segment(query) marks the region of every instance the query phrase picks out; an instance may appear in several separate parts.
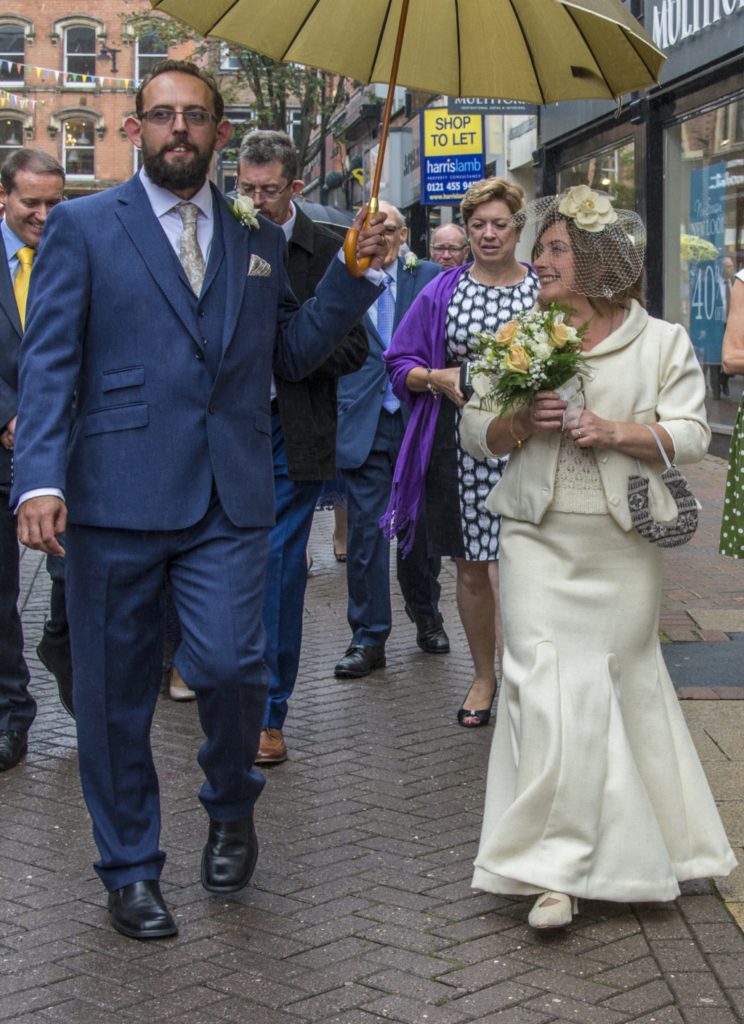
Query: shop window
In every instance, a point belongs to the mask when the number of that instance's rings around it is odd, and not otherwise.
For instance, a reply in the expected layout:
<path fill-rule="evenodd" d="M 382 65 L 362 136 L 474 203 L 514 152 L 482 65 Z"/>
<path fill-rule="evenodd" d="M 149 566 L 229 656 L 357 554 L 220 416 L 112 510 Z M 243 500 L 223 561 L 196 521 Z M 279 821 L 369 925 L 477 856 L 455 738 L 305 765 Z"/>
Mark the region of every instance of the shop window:
<path fill-rule="evenodd" d="M 18 118 L 5 115 L 0 118 L 0 163 L 15 150 L 23 147 L 23 122 Z"/>
<path fill-rule="evenodd" d="M 168 49 L 156 31 L 137 38 L 136 45 L 136 77 L 140 82 L 161 61 L 167 57 Z"/>
<path fill-rule="evenodd" d="M 741 389 L 738 381 L 730 386 L 720 375 L 721 351 L 732 277 L 744 264 L 744 98 L 738 97 L 671 126 L 665 131 L 664 148 L 665 170 L 665 220 L 668 226 L 664 241 L 664 314 L 667 319 L 683 324 L 689 333 L 701 364 L 705 367 L 709 393 L 708 414 L 713 425 L 732 426 Z"/>
<path fill-rule="evenodd" d="M 559 175 L 559 191 L 580 184 L 608 193 L 617 207 L 632 210 L 637 209 L 636 178 L 636 152 L 635 141 L 627 140 L 595 152 L 560 170 Z"/>
<path fill-rule="evenodd" d="M 25 62 L 25 37 L 24 28 L 19 24 L 0 24 L 0 85 L 4 87 L 22 85 L 24 80 L 24 69 L 14 66 Z"/>
<path fill-rule="evenodd" d="M 63 122 L 62 129 L 63 166 L 67 175 L 71 177 L 84 177 L 93 178 L 94 172 L 95 131 L 92 120 L 81 118 L 69 118 Z"/>
<path fill-rule="evenodd" d="M 76 78 L 67 78 L 65 82 L 67 86 L 79 87 L 87 84 L 93 86 L 96 69 L 96 33 L 93 27 L 82 25 L 74 25 L 65 29 L 64 38 L 65 43 L 64 58 L 64 71 Z M 90 82 L 84 82 L 84 76 L 90 76 Z"/>

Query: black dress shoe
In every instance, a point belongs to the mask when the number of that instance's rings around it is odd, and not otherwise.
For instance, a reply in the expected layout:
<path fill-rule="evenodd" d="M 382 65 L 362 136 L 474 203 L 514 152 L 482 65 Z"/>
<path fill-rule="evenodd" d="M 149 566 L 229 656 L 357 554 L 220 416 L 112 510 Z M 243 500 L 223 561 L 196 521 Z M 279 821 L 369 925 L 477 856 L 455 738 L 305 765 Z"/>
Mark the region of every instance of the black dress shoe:
<path fill-rule="evenodd" d="M 13 731 L 0 731 L 0 771 L 4 771 L 12 768 L 19 764 L 27 750 L 27 734 Z"/>
<path fill-rule="evenodd" d="M 406 604 L 405 610 L 410 620 L 417 626 L 417 644 L 424 653 L 440 654 L 449 653 L 450 649 L 450 642 L 442 624 L 442 616 L 430 617 L 419 617 L 415 616 Z"/>
<path fill-rule="evenodd" d="M 152 880 L 141 880 L 127 885 L 109 894 L 108 905 L 113 928 L 125 936 L 141 940 L 163 938 L 177 935 L 178 930 L 175 922 L 163 899 L 158 881 Z"/>
<path fill-rule="evenodd" d="M 45 631 L 37 648 L 37 655 L 44 666 L 55 678 L 57 683 L 60 702 L 67 713 L 74 719 L 72 666 L 69 633 L 65 633 L 61 637 L 52 636 Z"/>
<path fill-rule="evenodd" d="M 201 878 L 204 888 L 211 892 L 222 893 L 236 892 L 244 887 L 250 880 L 254 871 L 258 855 L 258 844 L 252 817 L 230 822 L 221 822 L 210 819 L 208 839 L 203 854 L 201 872 Z"/>
<path fill-rule="evenodd" d="M 337 678 L 360 678 L 366 676 L 375 669 L 385 666 L 386 662 L 384 647 L 352 644 L 347 650 L 344 656 L 335 667 L 334 673 Z"/>

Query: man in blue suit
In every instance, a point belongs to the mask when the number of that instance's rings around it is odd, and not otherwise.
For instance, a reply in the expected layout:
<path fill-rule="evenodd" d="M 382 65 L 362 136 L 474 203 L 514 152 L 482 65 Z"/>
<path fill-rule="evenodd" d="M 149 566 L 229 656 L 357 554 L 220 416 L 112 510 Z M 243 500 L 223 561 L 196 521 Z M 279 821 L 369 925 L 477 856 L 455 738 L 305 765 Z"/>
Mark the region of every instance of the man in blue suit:
<path fill-rule="evenodd" d="M 23 333 L 28 287 L 34 259 L 49 211 L 63 200 L 64 170 L 55 159 L 41 150 L 18 149 L 7 157 L 0 170 L 0 200 L 6 212 L 0 226 L 1 253 L 0 266 L 0 771 L 11 769 L 20 763 L 27 749 L 27 735 L 36 713 L 36 704 L 29 690 L 29 671 L 23 656 L 24 640 L 17 604 L 19 593 L 19 556 L 15 518 L 8 503 L 12 476 L 12 463 L 18 407 L 18 356 Z"/>
<path fill-rule="evenodd" d="M 250 880 L 258 856 L 252 810 L 265 779 L 254 766 L 266 695 L 261 618 L 268 531 L 273 521 L 270 383 L 272 368 L 288 379 L 303 378 L 325 359 L 380 291 L 372 280 L 354 280 L 336 259 L 310 301 L 299 308 L 286 278 L 286 242 L 279 227 L 247 211 L 240 222 L 206 178 L 212 155 L 227 143 L 231 129 L 212 76 L 188 62 L 164 61 L 141 84 L 126 133 L 143 154 L 144 170 L 120 187 L 57 207 L 50 217 L 35 269 L 20 367 L 20 396 L 13 494 L 22 542 L 54 554 L 63 553 L 56 538 L 65 527 L 68 595 L 81 780 L 100 857 L 95 867 L 108 892 L 112 926 L 138 940 L 174 935 L 177 929 L 158 884 L 165 856 L 159 848 L 160 810 L 149 732 L 159 689 L 162 647 L 159 598 L 167 574 L 183 631 L 175 665 L 196 696 L 205 739 L 198 757 L 206 778 L 199 795 L 210 819 L 201 872 L 204 888 L 221 894 L 239 890 Z M 383 260 L 382 224 L 376 222 L 360 236 L 359 254 L 371 256 L 373 277 Z"/>
<path fill-rule="evenodd" d="M 406 261 L 398 255 L 408 232 L 400 211 L 390 203 L 380 202 L 380 211 L 386 213 L 385 234 L 387 249 L 384 265 L 387 288 L 363 320 L 369 336 L 369 355 L 361 369 L 338 380 L 338 404 L 337 463 L 348 488 L 348 528 L 347 551 L 348 619 L 352 632 L 351 644 L 335 668 L 337 678 L 360 678 L 385 665 L 385 643 L 392 629 L 389 571 L 389 544 L 378 524 L 389 499 L 393 472 L 405 429 L 404 411 L 393 393 L 381 358 L 396 327 L 421 289 L 441 270 L 434 262 L 417 260 L 412 253 Z M 440 559 L 429 558 L 426 548 L 425 524 L 421 518 L 412 550 L 405 559 L 397 555 L 397 573 L 408 616 L 416 625 L 418 646 L 427 653 L 448 653 L 449 643 L 438 608 Z"/>

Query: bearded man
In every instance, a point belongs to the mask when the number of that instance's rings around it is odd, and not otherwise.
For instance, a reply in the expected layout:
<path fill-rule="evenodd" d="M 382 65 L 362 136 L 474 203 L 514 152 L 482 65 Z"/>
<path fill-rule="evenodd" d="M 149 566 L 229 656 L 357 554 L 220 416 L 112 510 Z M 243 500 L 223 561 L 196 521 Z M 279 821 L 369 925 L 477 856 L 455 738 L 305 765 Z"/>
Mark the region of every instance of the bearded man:
<path fill-rule="evenodd" d="M 199 796 L 210 820 L 201 866 L 201 882 L 212 893 L 234 893 L 250 880 L 258 854 L 252 811 L 265 779 L 254 766 L 266 697 L 261 618 L 268 535 L 274 516 L 270 396 L 271 369 L 289 380 L 305 378 L 325 359 L 381 291 L 382 216 L 360 234 L 359 255 L 371 257 L 371 279 L 353 279 L 335 259 L 311 300 L 299 308 L 287 280 L 285 239 L 280 228 L 248 211 L 241 223 L 206 177 L 213 153 L 226 145 L 230 132 L 221 96 L 211 75 L 188 62 L 164 61 L 143 81 L 125 131 L 145 159 L 142 171 L 120 187 L 56 207 L 49 218 L 32 279 L 26 330 L 20 361 L 20 394 L 13 494 L 21 542 L 52 554 L 64 553 L 57 537 L 66 528 L 67 581 L 81 780 L 100 857 L 95 867 L 108 892 L 111 923 L 122 934 L 139 939 L 163 938 L 178 930 L 158 886 L 165 855 L 159 847 L 160 807 L 149 734 L 159 689 L 162 645 L 159 598 L 167 574 L 183 632 L 175 666 L 196 696 L 205 739 L 197 757 L 206 777 Z"/>

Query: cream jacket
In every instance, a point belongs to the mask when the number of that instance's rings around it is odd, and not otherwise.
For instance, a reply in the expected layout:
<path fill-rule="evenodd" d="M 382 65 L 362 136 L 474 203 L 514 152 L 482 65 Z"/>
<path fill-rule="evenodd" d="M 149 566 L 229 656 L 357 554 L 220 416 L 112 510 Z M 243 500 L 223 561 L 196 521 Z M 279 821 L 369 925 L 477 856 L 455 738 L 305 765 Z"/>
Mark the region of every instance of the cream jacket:
<path fill-rule="evenodd" d="M 609 420 L 663 425 L 673 441 L 677 464 L 702 460 L 711 439 L 704 408 L 705 381 L 686 331 L 680 326 L 649 317 L 646 311 L 634 301 L 622 325 L 586 355 L 592 376 L 584 381 L 586 408 Z M 486 507 L 493 513 L 538 524 L 552 502 L 560 441 L 559 431 L 542 431 L 529 437 L 520 449 L 512 451 L 505 474 L 486 499 Z M 609 449 L 596 449 L 596 459 L 610 514 L 624 531 L 632 529 L 627 497 L 628 476 L 639 472 L 638 460 Z M 464 409 L 460 427 L 461 444 L 472 456 L 482 459 L 491 455 L 484 446 L 485 428 L 495 415 L 482 400 L 490 389 L 486 375 L 474 376 L 475 393 Z M 649 493 L 651 514 L 660 522 L 676 518 L 677 512 L 673 499 L 661 480 L 664 465 L 640 463 L 640 471 L 650 479 Z"/>

